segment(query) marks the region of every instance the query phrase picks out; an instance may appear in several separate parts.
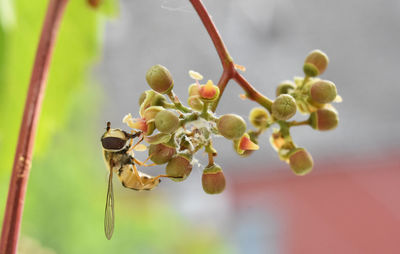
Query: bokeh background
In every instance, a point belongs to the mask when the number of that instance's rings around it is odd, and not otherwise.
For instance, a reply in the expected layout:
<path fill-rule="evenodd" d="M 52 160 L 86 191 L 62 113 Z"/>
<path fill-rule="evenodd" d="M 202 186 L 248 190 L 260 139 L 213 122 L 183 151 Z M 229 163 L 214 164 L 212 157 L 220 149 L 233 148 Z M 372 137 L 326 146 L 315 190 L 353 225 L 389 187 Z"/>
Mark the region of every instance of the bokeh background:
<path fill-rule="evenodd" d="M 219 139 L 215 146 L 219 152 L 217 162 L 223 166 L 228 186 L 223 194 L 214 196 L 203 193 L 200 178 L 206 157 L 199 152 L 199 163 L 185 182 L 177 183 L 166 180 L 153 192 L 132 192 L 115 182 L 116 228 L 112 241 L 107 241 L 102 230 L 107 178 L 107 172 L 102 158 L 99 138 L 104 131 L 106 121 L 111 121 L 114 127 L 125 128 L 121 120 L 126 113 L 138 114 L 138 96 L 146 89 L 145 73 L 150 66 L 158 63 L 167 66 L 174 76 L 176 93 L 184 100 L 191 81 L 187 73 L 192 69 L 202 73 L 206 79 L 218 80 L 221 68 L 216 52 L 203 26 L 187 0 L 105 0 L 99 10 L 90 9 L 84 0 L 71 0 L 63 21 L 51 69 L 38 133 L 32 170 L 26 199 L 19 253 L 361 253 L 400 253 L 397 237 L 400 233 L 400 142 L 398 105 L 400 60 L 400 2 L 396 0 L 383 1 L 276 0 L 220 1 L 204 0 L 235 62 L 246 67 L 245 77 L 261 92 L 273 98 L 276 85 L 281 81 L 302 75 L 302 64 L 308 52 L 318 47 L 330 56 L 330 65 L 322 77 L 334 81 L 344 101 L 336 105 L 340 118 L 339 128 L 329 132 L 317 132 L 308 127 L 298 127 L 292 131 L 295 142 L 309 150 L 315 161 L 313 173 L 303 177 L 296 177 L 270 146 L 268 140 L 269 132 L 261 136 L 261 149 L 248 158 L 237 157 L 227 140 Z M 0 214 L 3 215 L 13 157 L 30 73 L 47 0 L 0 0 L 0 146 Z M 228 86 L 217 112 L 221 114 L 234 112 L 246 118 L 254 103 L 240 99 L 241 89 L 232 81 Z M 163 167 L 142 169 L 154 175 L 163 172 Z M 145 158 L 147 153 L 138 153 L 138 157 Z"/>

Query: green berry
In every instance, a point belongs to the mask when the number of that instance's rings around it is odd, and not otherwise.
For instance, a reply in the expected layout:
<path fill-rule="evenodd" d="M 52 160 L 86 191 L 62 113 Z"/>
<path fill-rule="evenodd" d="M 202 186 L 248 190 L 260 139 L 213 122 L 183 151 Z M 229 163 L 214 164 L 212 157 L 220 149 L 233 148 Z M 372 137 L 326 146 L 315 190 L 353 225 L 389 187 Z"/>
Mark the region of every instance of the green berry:
<path fill-rule="evenodd" d="M 257 128 L 264 128 L 267 126 L 268 122 L 268 112 L 263 108 L 254 108 L 250 111 L 249 118 L 249 119 L 253 126 Z"/>
<path fill-rule="evenodd" d="M 172 133 L 176 131 L 179 127 L 179 118 L 173 112 L 166 110 L 165 110 L 158 113 L 157 114 L 155 118 L 155 125 L 158 130 L 163 133 Z"/>
<path fill-rule="evenodd" d="M 308 76 L 313 77 L 320 75 L 324 72 L 327 67 L 329 60 L 326 54 L 323 52 L 319 50 L 315 50 L 311 52 L 310 52 L 308 56 L 306 57 L 303 68 L 304 73 Z"/>
<path fill-rule="evenodd" d="M 151 144 L 149 147 L 148 153 L 151 157 L 150 159 L 155 163 L 159 165 L 168 162 L 176 153 L 176 149 L 174 148 L 169 147 L 163 144 Z"/>
<path fill-rule="evenodd" d="M 167 68 L 161 65 L 154 65 L 147 71 L 146 76 L 146 80 L 149 85 L 153 90 L 162 94 L 163 94 L 167 93 L 171 91 L 173 87 L 173 80 L 172 76 Z"/>
<path fill-rule="evenodd" d="M 215 164 L 206 167 L 203 172 L 202 177 L 202 186 L 204 191 L 209 194 L 218 194 L 223 192 L 225 188 L 226 184 L 226 182 L 222 169 L 219 165 Z"/>
<path fill-rule="evenodd" d="M 246 124 L 244 120 L 239 116 L 235 114 L 228 114 L 221 116 L 217 121 L 217 127 L 220 134 L 226 138 L 232 140 L 238 139 L 242 137 L 246 130 Z"/>
<path fill-rule="evenodd" d="M 295 115 L 297 108 L 296 103 L 293 97 L 287 94 L 282 94 L 277 97 L 273 103 L 271 108 L 272 114 L 276 119 L 281 120 L 287 120 L 291 118 L 291 117 Z"/>
<path fill-rule="evenodd" d="M 277 97 L 282 94 L 288 94 L 292 91 L 295 90 L 296 86 L 294 82 L 292 81 L 283 81 L 277 86 L 276 91 L 276 95 Z"/>
<path fill-rule="evenodd" d="M 332 102 L 336 97 L 337 95 L 337 90 L 335 85 L 333 82 L 326 80 L 321 80 L 312 84 L 310 90 L 310 96 L 311 100 L 317 103 L 323 104 Z"/>
<path fill-rule="evenodd" d="M 168 162 L 168 163 L 166 167 L 166 174 L 171 177 L 172 180 L 177 181 L 182 181 L 186 179 L 188 177 L 192 170 L 192 165 L 189 158 L 186 156 L 179 154 L 175 156 Z"/>
<path fill-rule="evenodd" d="M 296 175 L 303 175 L 307 174 L 312 170 L 313 166 L 313 160 L 310 154 L 303 148 L 296 148 L 289 152 L 289 164 L 293 171 Z"/>
<path fill-rule="evenodd" d="M 310 124 L 312 128 L 317 130 L 324 131 L 335 129 L 337 127 L 339 120 L 337 112 L 333 109 L 327 108 L 323 108 L 311 113 L 310 118 Z"/>

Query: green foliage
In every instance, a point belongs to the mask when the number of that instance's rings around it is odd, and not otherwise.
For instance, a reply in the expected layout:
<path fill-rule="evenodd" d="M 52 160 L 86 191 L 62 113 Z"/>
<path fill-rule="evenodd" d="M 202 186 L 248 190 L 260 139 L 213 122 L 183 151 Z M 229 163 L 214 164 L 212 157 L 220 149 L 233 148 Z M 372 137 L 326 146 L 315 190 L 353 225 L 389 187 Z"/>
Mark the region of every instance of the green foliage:
<path fill-rule="evenodd" d="M 99 26 L 102 16 L 87 6 L 86 1 L 70 1 L 64 19 L 61 24 L 60 33 L 56 45 L 50 70 L 49 79 L 44 100 L 35 147 L 35 152 L 42 152 L 55 132 L 62 129 L 71 112 L 69 104 L 72 97 L 79 92 L 85 82 L 83 78 L 99 49 Z M 27 0 L 18 0 L 13 3 L 16 20 L 12 26 L 8 25 L 7 30 L 0 28 L 0 111 L 3 122 L 0 126 L 0 160 L 3 166 L 0 170 L 0 174 L 8 173 L 11 166 L 14 153 L 27 90 L 42 24 L 48 1 L 44 0 L 31 1 Z"/>

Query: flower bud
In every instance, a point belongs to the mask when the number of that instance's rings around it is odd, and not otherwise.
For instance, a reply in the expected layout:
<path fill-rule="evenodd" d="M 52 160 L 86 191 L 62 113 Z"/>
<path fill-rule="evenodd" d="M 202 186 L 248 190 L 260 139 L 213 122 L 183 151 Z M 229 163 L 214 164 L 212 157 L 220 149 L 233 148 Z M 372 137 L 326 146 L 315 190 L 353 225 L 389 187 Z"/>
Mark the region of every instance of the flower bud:
<path fill-rule="evenodd" d="M 339 121 L 337 112 L 333 109 L 329 108 L 321 108 L 323 109 L 319 109 L 315 112 L 311 113 L 310 118 L 310 124 L 312 128 L 317 130 L 324 131 L 331 130 L 337 127 Z"/>
<path fill-rule="evenodd" d="M 211 80 L 207 80 L 209 81 L 204 85 L 201 85 L 199 91 L 200 98 L 204 101 L 209 102 L 214 101 L 219 98 L 220 91 L 217 85 L 216 87 Z"/>
<path fill-rule="evenodd" d="M 179 122 L 179 118 L 173 112 L 166 110 L 165 110 L 158 113 L 157 114 L 155 118 L 155 125 L 158 130 L 163 133 L 172 133 L 176 131 L 179 127 L 180 126 Z"/>
<path fill-rule="evenodd" d="M 199 95 L 200 93 L 199 94 L 200 89 L 200 85 L 199 85 L 195 83 L 193 84 L 191 84 L 188 89 L 188 92 L 189 96 Z"/>
<path fill-rule="evenodd" d="M 177 156 L 172 157 L 172 158 L 168 163 L 166 167 L 166 174 L 169 176 L 173 177 L 172 180 L 177 181 L 182 181 L 186 179 L 191 172 L 192 170 L 192 165 L 188 156 L 187 156 L 180 154 L 175 155 Z"/>
<path fill-rule="evenodd" d="M 239 116 L 235 114 L 228 114 L 221 116 L 217 121 L 217 128 L 220 134 L 226 138 L 232 140 L 238 139 L 242 137 L 246 130 L 246 124 L 244 120 Z"/>
<path fill-rule="evenodd" d="M 293 97 L 289 95 L 285 94 L 282 94 L 277 97 L 273 103 L 271 108 L 272 114 L 276 119 L 281 120 L 287 120 L 291 118 L 291 117 L 295 115 L 297 108 L 296 103 Z"/>
<path fill-rule="evenodd" d="M 289 164 L 293 171 L 296 175 L 303 175 L 307 174 L 312 170 L 313 166 L 313 160 L 310 154 L 303 148 L 294 148 L 289 154 Z"/>
<path fill-rule="evenodd" d="M 173 87 L 173 80 L 172 76 L 167 68 L 161 65 L 154 65 L 147 71 L 146 76 L 146 80 L 149 85 L 153 90 L 162 94 L 163 94 L 167 93 L 171 91 Z"/>
<path fill-rule="evenodd" d="M 250 111 L 249 118 L 249 119 L 253 126 L 257 128 L 266 128 L 266 127 L 268 123 L 268 112 L 263 108 L 254 108 Z"/>
<path fill-rule="evenodd" d="M 226 184 L 226 182 L 222 169 L 219 165 L 215 164 L 206 167 L 203 172 L 202 177 L 202 186 L 204 191 L 209 194 L 218 194 L 223 192 L 225 188 Z"/>
<path fill-rule="evenodd" d="M 310 52 L 308 56 L 306 57 L 303 68 L 304 73 L 308 76 L 313 77 L 317 76 L 323 73 L 327 67 L 329 60 L 326 54 L 319 50 L 315 50 L 311 52 Z"/>
<path fill-rule="evenodd" d="M 204 104 L 202 100 L 200 99 L 199 95 L 192 95 L 194 96 L 189 96 L 188 101 L 189 106 L 194 110 L 199 111 L 201 111 L 203 108 Z"/>
<path fill-rule="evenodd" d="M 168 162 L 176 153 L 176 149 L 174 148 L 169 147 L 163 144 L 151 144 L 149 147 L 148 153 L 151 157 L 150 159 L 155 163 L 159 165 Z"/>
<path fill-rule="evenodd" d="M 295 90 L 296 86 L 294 82 L 292 81 L 286 80 L 288 81 L 284 81 L 279 84 L 276 89 L 276 95 L 277 97 L 282 94 L 288 94 L 292 91 Z"/>
<path fill-rule="evenodd" d="M 311 100 L 317 103 L 323 104 L 328 103 L 334 101 L 337 95 L 337 90 L 335 85 L 333 82 L 326 80 L 321 80 L 312 84 L 310 90 L 310 96 Z"/>

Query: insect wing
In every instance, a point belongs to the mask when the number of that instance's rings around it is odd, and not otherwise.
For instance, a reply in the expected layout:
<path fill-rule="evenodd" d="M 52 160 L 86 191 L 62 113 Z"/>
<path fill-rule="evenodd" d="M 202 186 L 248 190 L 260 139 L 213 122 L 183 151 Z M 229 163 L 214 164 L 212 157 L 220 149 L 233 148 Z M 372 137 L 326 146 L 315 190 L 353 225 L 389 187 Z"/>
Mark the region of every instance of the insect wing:
<path fill-rule="evenodd" d="M 106 201 L 105 211 L 104 226 L 105 234 L 107 239 L 110 240 L 113 234 L 114 228 L 115 217 L 114 216 L 114 201 L 113 186 L 112 179 L 113 173 L 110 171 L 107 194 Z"/>

